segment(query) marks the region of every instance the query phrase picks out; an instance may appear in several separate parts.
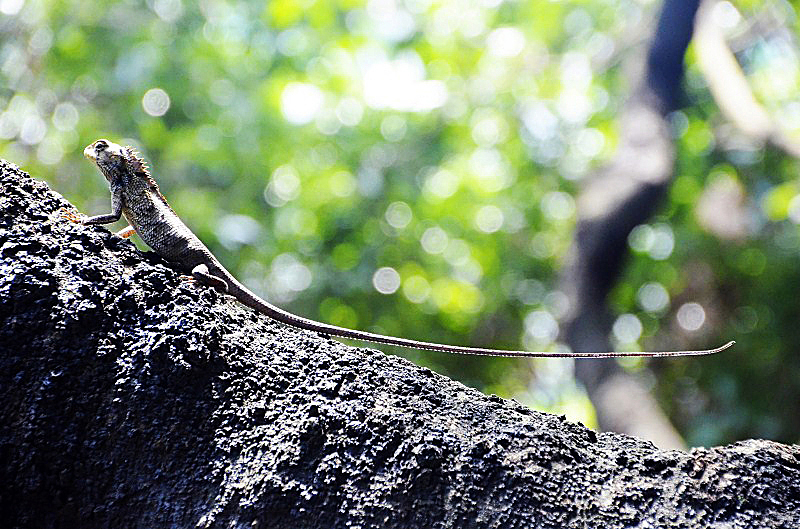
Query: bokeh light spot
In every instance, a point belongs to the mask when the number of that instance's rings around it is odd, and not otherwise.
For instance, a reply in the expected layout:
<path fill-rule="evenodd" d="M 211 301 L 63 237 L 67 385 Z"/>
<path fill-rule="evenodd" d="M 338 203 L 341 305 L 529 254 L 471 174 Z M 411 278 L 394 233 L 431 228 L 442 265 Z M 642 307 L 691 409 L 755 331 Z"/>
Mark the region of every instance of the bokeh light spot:
<path fill-rule="evenodd" d="M 632 314 L 622 314 L 614 322 L 612 329 L 614 336 L 619 342 L 626 344 L 635 343 L 640 337 L 643 330 L 642 324 L 638 317 Z"/>
<path fill-rule="evenodd" d="M 164 116 L 170 107 L 170 98 L 166 91 L 160 88 L 152 88 L 145 93 L 142 99 L 142 105 L 145 112 L 149 115 L 156 117 Z"/>
<path fill-rule="evenodd" d="M 670 300 L 669 294 L 664 286 L 657 282 L 650 282 L 641 286 L 637 293 L 637 299 L 639 304 L 646 312 L 657 313 L 666 309 L 669 304 Z"/>
<path fill-rule="evenodd" d="M 313 84 L 297 82 L 291 82 L 286 85 L 281 95 L 281 111 L 288 122 L 297 125 L 307 124 L 313 120 L 322 107 L 324 100 L 324 96 L 321 90 Z"/>
<path fill-rule="evenodd" d="M 701 305 L 695 302 L 684 303 L 678 310 L 676 315 L 679 326 L 688 331 L 697 331 L 702 327 L 705 321 L 706 317 L 705 311 Z"/>
<path fill-rule="evenodd" d="M 385 216 L 386 221 L 393 227 L 397 229 L 405 228 L 410 222 L 412 218 L 412 213 L 411 209 L 407 203 L 400 201 L 391 203 L 386 211 Z"/>
<path fill-rule="evenodd" d="M 381 267 L 374 274 L 372 280 L 374 288 L 379 292 L 383 294 L 392 294 L 399 289 L 401 282 L 400 275 L 394 268 L 388 267 Z"/>

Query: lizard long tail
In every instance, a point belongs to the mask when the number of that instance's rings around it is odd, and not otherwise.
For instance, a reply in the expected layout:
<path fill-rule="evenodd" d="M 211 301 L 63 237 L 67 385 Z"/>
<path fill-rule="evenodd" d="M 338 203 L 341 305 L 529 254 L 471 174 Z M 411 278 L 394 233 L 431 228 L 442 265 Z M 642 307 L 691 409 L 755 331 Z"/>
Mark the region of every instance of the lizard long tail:
<path fill-rule="evenodd" d="M 228 292 L 244 304 L 276 320 L 293 327 L 344 338 L 416 349 L 462 354 L 505 357 L 547 357 L 554 358 L 561 357 L 584 358 L 637 357 L 662 357 L 693 356 L 715 354 L 731 347 L 735 342 L 731 341 L 718 348 L 705 350 L 666 351 L 622 352 L 541 352 L 506 350 L 449 345 L 395 337 L 340 327 L 297 316 L 262 299 L 231 277 Z"/>

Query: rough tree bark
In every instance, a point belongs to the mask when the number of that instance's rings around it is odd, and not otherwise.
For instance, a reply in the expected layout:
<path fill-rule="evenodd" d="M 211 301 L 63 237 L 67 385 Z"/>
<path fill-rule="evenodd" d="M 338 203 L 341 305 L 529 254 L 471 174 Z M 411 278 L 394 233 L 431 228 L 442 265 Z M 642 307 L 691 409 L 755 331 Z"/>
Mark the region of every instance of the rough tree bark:
<path fill-rule="evenodd" d="M 692 37 L 694 20 L 700 0 L 665 0 L 647 54 L 643 80 L 624 108 L 621 118 L 621 135 L 619 148 L 611 162 L 589 178 L 578 200 L 578 222 L 573 243 L 562 273 L 561 288 L 568 295 L 571 309 L 564 322 L 562 339 L 575 350 L 613 350 L 609 339 L 612 319 L 607 306 L 607 296 L 618 279 L 627 251 L 627 238 L 633 228 L 651 218 L 672 180 L 675 154 L 667 115 L 680 108 L 683 98 L 684 55 Z M 623 372 L 616 363 L 588 361 L 576 364 L 576 378 L 585 386 L 597 412 L 601 429 L 645 436 L 665 448 L 680 448 L 683 442 L 648 391 L 636 378 Z"/>
<path fill-rule="evenodd" d="M 401 359 L 282 326 L 209 289 L 181 281 L 179 274 L 154 254 L 144 253 L 101 227 L 81 227 L 60 219 L 58 209 L 70 206 L 64 199 L 8 162 L 0 162 L 0 439 L 0 520 L 8 528 L 259 527 L 293 528 L 608 527 L 798 527 L 800 521 L 800 447 L 755 440 L 688 453 L 660 450 L 648 442 L 617 434 L 597 434 L 562 417 L 535 412 L 514 402 L 487 396 Z"/>

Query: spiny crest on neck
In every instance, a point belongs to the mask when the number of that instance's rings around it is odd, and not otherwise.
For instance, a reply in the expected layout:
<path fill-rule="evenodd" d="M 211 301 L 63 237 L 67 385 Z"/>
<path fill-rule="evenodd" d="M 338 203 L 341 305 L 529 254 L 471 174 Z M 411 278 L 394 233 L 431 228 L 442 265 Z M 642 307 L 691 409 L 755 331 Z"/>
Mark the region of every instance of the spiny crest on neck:
<path fill-rule="evenodd" d="M 149 180 L 151 184 L 157 187 L 155 182 L 152 178 L 149 172 L 149 168 L 138 152 L 133 148 L 128 145 L 125 149 L 128 155 L 129 168 L 135 173 L 140 176 L 142 176 Z"/>
<path fill-rule="evenodd" d="M 144 178 L 148 185 L 163 202 L 169 207 L 169 205 L 160 190 L 157 184 L 150 174 L 148 165 L 134 148 L 127 146 L 125 149 L 128 155 L 130 169 L 138 176 Z"/>

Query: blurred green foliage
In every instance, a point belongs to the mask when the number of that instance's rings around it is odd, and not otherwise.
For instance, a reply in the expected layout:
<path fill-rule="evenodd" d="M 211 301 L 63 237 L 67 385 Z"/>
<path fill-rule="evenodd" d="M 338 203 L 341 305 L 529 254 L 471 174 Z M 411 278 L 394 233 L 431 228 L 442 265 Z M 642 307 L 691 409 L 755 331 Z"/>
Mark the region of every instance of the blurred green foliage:
<path fill-rule="evenodd" d="M 45 0 L 0 0 L 0 155 L 48 182 L 88 214 L 108 210 L 106 183 L 80 155 L 84 146 L 100 136 L 134 145 L 144 154 L 170 203 L 234 274 L 267 298 L 299 314 L 336 324 L 431 341 L 509 348 L 553 349 L 566 302 L 554 283 L 575 223 L 575 196 L 583 178 L 615 152 L 619 110 L 633 84 L 625 64 L 649 35 L 646 21 L 659 6 L 627 0 L 572 1 L 506 0 L 286 0 L 267 2 L 152 0 L 103 3 Z M 720 443 L 750 436 L 796 441 L 800 435 L 799 307 L 792 288 L 800 282 L 800 186 L 797 161 L 740 138 L 719 114 L 689 56 L 687 109 L 672 116 L 679 159 L 675 182 L 660 215 L 631 234 L 632 257 L 611 303 L 619 315 L 612 335 L 618 347 L 701 348 L 736 338 L 737 348 L 718 357 L 653 363 L 627 361 L 626 368 L 653 375 L 658 392 L 690 444 Z M 757 96 L 792 134 L 800 131 L 796 12 L 784 2 L 723 4 L 721 12 Z M 403 350 L 398 352 L 472 385 L 592 423 L 590 406 L 570 378 L 569 361 L 522 361 L 468 358 Z M 749 21 L 768 13 L 778 29 L 761 34 Z"/>

